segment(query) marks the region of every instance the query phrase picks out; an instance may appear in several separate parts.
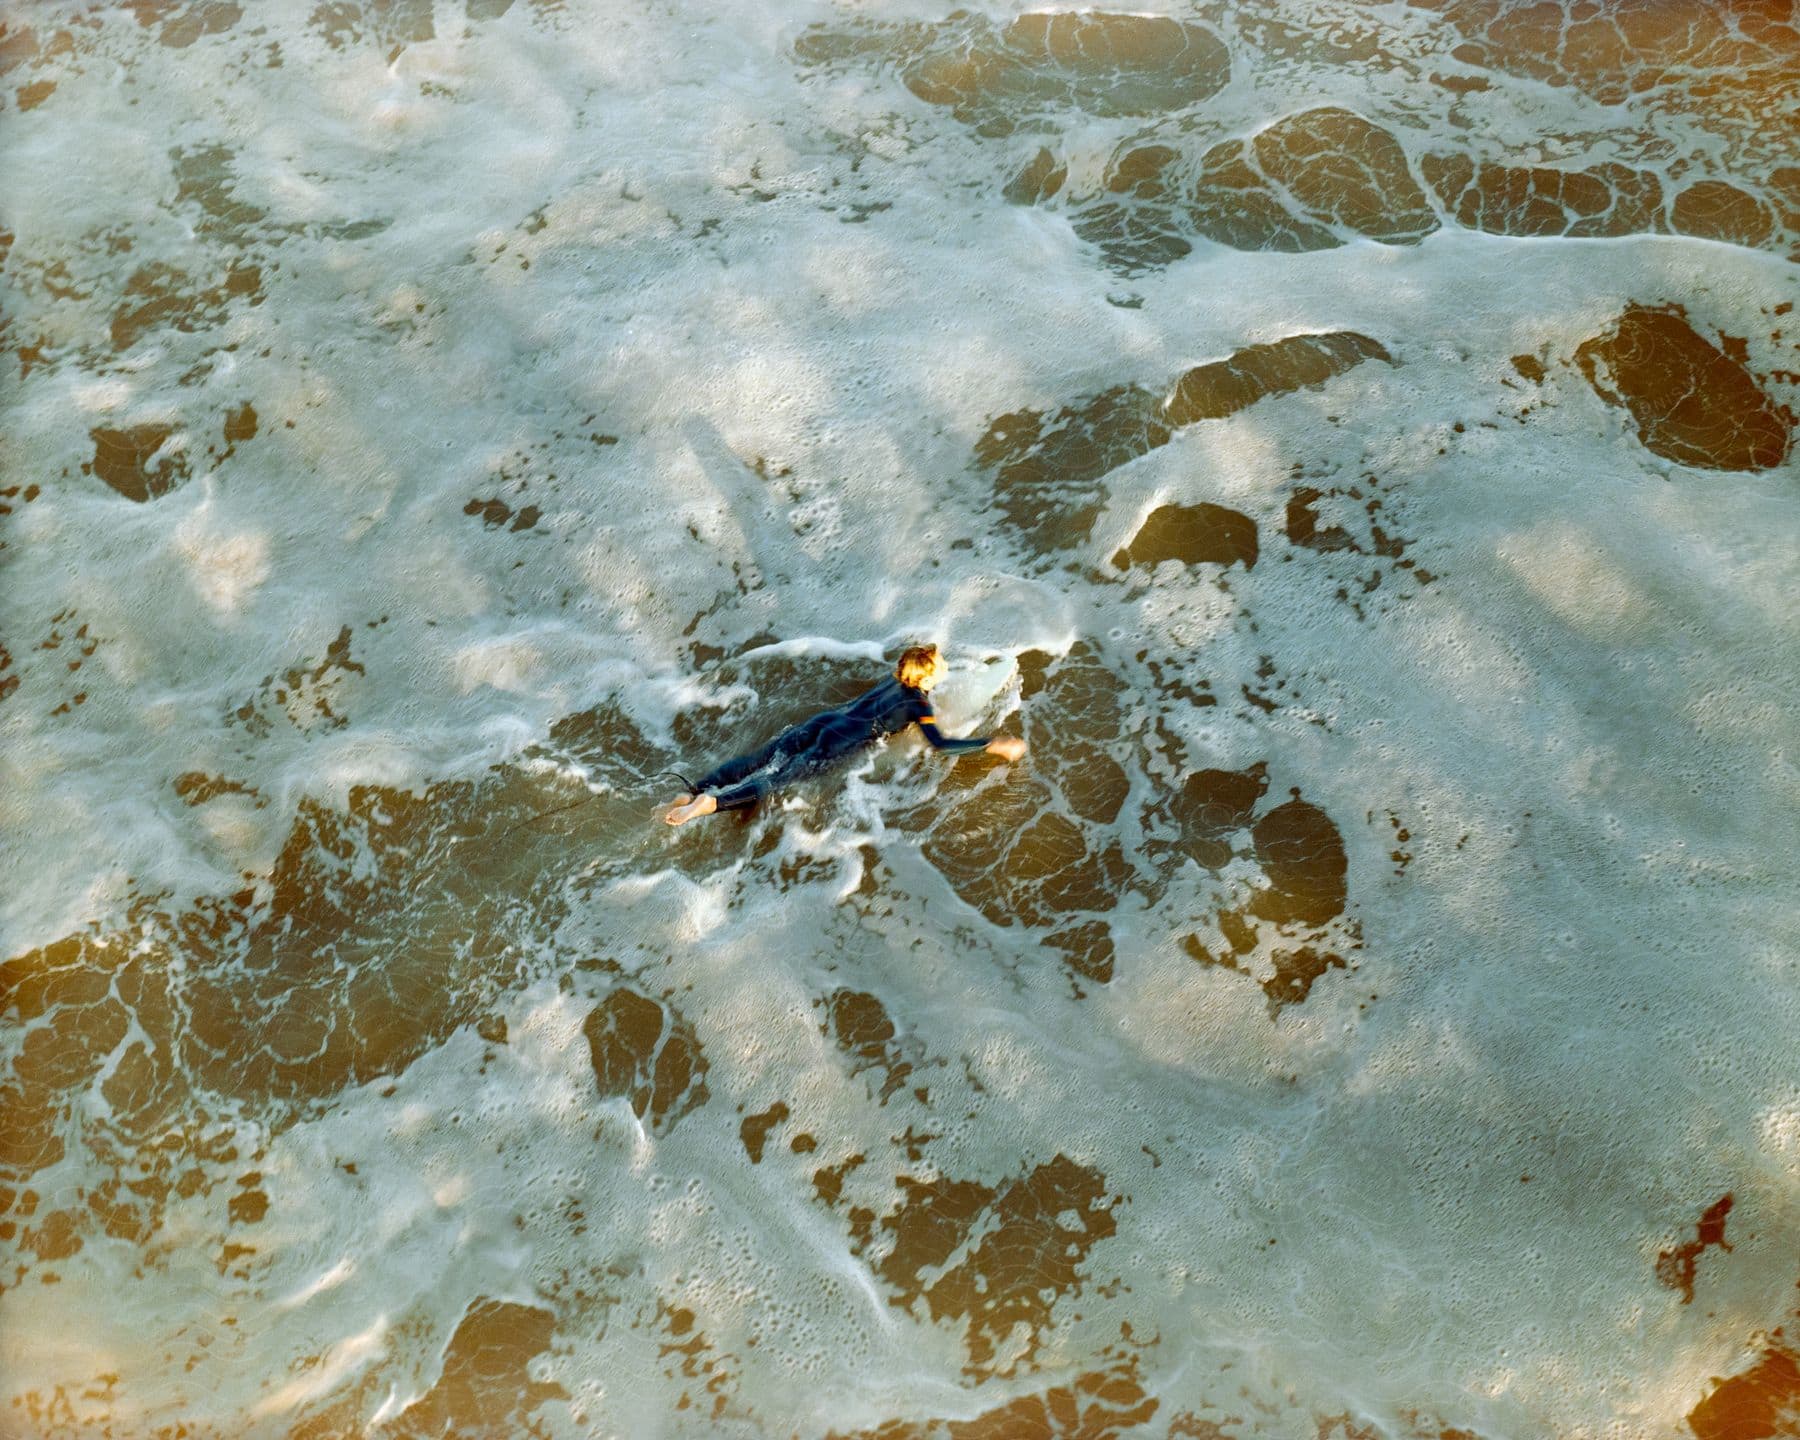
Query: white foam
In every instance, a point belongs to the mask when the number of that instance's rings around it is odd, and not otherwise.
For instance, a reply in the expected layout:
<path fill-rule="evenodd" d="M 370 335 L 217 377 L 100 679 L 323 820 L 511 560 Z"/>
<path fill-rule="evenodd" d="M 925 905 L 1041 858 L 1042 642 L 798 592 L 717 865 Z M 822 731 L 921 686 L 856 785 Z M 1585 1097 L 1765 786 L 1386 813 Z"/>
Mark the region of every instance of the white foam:
<path fill-rule="evenodd" d="M 795 804 L 772 851 L 645 824 L 640 867 L 581 890 L 569 856 L 569 915 L 530 951 L 501 1046 L 468 1029 L 271 1138 L 244 1122 L 271 1200 L 246 1280 L 220 1273 L 225 1189 L 173 1200 L 146 1279 L 138 1247 L 104 1237 L 0 1298 L 7 1396 L 121 1374 L 123 1432 L 176 1421 L 276 1435 L 316 1403 L 349 1395 L 369 1425 L 431 1389 L 459 1320 L 482 1297 L 555 1310 L 557 1341 L 532 1367 L 574 1397 L 542 1408 L 552 1434 L 807 1434 L 894 1417 L 969 1416 L 1085 1369 L 1132 1324 L 1165 1415 L 1249 1393 L 1261 1434 L 1318 1433 L 1316 1414 L 1431 1415 L 1484 1434 L 1632 1435 L 1667 1430 L 1791 1302 L 1800 1010 L 1791 976 L 1796 644 L 1790 514 L 1797 461 L 1761 477 L 1695 472 L 1654 458 L 1565 361 L 1629 302 L 1682 301 L 1700 326 L 1745 331 L 1754 368 L 1792 364 L 1758 311 L 1795 294 L 1780 258 L 1691 240 L 1519 241 L 1446 230 L 1419 244 L 1279 256 L 1212 247 L 1124 283 L 1054 213 L 1001 203 L 1010 159 L 880 70 L 803 72 L 790 44 L 827 5 L 696 15 L 571 4 L 470 24 L 440 3 L 433 42 L 328 48 L 300 6 L 174 50 L 108 11 L 100 51 L 7 126 L 12 335 L 67 357 L 13 388 L 4 468 L 45 493 L 5 518 L 4 624 L 20 687 L 0 704 L 0 934 L 9 956 L 121 915 L 132 893 L 227 894 L 270 867 L 300 801 L 473 775 L 541 740 L 556 717 L 613 699 L 665 740 L 679 711 L 775 698 L 688 673 L 692 639 L 754 664 L 812 657 L 877 676 L 902 640 L 944 642 L 951 734 L 1010 715 L 1023 651 L 1149 651 L 1220 696 L 1208 709 L 1126 693 L 1122 754 L 1160 718 L 1191 766 L 1269 764 L 1271 804 L 1299 785 L 1343 830 L 1363 948 L 1275 1021 L 1252 978 L 1194 965 L 1178 939 L 1261 873 L 1184 871 L 1114 913 L 1118 974 L 1079 1003 L 1036 931 L 990 924 L 890 822 L 944 762 L 902 757 Z M 898 1175 L 1005 1183 L 1061 1153 L 1103 1172 L 1117 1224 L 1045 1337 L 1044 1371 L 970 1385 L 958 1331 L 903 1310 L 850 1237 L 849 1209 L 889 1212 Z M 1371 335 L 1396 358 L 1198 427 L 1110 476 L 1092 541 L 1047 567 L 999 523 L 969 451 L 996 415 L 1171 377 L 1251 343 L 1340 328 Z M 667 1127 L 596 1091 L 582 1021 L 621 982 L 681 1014 L 705 1051 L 711 1100 Z M 1206 124 L 1239 135 L 1305 104 L 1350 103 L 1432 143 L 1454 140 L 1403 70 L 1243 66 Z M 1381 477 L 1385 525 L 1438 580 L 1355 589 L 1373 557 L 1299 552 L 1282 537 L 1296 463 L 1320 486 Z M 1092 576 L 1156 503 L 1239 507 L 1262 538 L 1255 570 L 1162 567 L 1145 595 Z M 109 353 L 125 277 L 163 263 L 210 292 L 234 262 L 259 265 L 262 300 Z M 139 507 L 82 473 L 94 429 L 156 424 L 191 468 L 183 489 Z M 1624 128 L 1591 99 L 1533 84 L 1475 101 L 1494 146 Z M 913 1074 L 884 1104 L 880 1068 L 854 1075 L 815 1001 L 841 987 L 880 996 Z M 268 212 L 240 251 L 178 189 L 172 150 L 225 145 L 233 198 Z M 1688 1308 L 1654 1280 L 1655 1254 L 1730 1189 L 1734 1251 L 1701 1260 L 1704 1303 Z M 662 1350 L 657 1307 L 682 1304 L 732 1378 L 724 1417 L 672 1408 L 695 1385 Z M 1077 186 L 1133 128 L 1086 121 L 1068 131 Z M 346 626 L 353 663 L 308 680 L 345 725 L 274 692 L 319 669 Z M 102 643 L 77 673 L 40 644 L 68 612 Z M 185 1377 L 187 1326 L 227 1305 L 239 1321 Z M 1267 714 L 1237 703 L 1265 654 L 1293 689 Z M 70 1206 L 100 1167 L 72 1149 L 42 1207 Z M 738 1126 L 779 1099 L 792 1110 L 751 1167 Z M 187 806 L 172 784 L 196 769 L 255 789 Z M 835 1210 L 813 1199 L 812 1172 L 860 1154 Z M 1540 390 L 1506 389 L 1516 353 L 1551 358 Z M 248 402 L 260 428 L 223 457 L 224 415 Z M 1120 836 L 1172 776 L 1135 776 Z M 1410 828 L 1411 866 L 1394 875 L 1388 809 Z M 42 268 L 61 259 L 82 296 L 49 297 Z M 937 1136 L 909 1161 L 894 1140 L 911 1125 Z M 1685 121 L 1635 108 L 1680 141 Z M 388 221 L 358 240 L 323 227 Z"/>

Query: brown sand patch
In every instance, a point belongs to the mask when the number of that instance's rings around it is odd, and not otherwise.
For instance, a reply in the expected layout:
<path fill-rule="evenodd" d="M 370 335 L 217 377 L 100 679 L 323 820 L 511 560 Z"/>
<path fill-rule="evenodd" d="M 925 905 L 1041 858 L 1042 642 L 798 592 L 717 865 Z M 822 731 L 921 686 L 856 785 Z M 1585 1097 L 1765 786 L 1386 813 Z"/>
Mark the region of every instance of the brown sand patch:
<path fill-rule="evenodd" d="M 806 65 L 829 65 L 851 60 L 887 59 L 898 64 L 904 84 L 923 101 L 944 107 L 983 136 L 1000 137 L 1042 122 L 1046 113 L 1068 108 L 1100 116 L 1152 115 L 1185 108 L 1218 92 L 1230 77 L 1230 55 L 1222 41 L 1209 29 L 1162 17 L 1091 11 L 1059 14 L 1027 13 L 1001 25 L 961 11 L 941 23 L 863 24 L 840 29 L 827 25 L 812 26 L 795 44 L 797 58 Z"/>
<path fill-rule="evenodd" d="M 216 327 L 224 321 L 232 302 L 243 300 L 253 306 L 263 302 L 261 267 L 250 265 L 231 265 L 220 284 L 202 288 L 196 287 L 186 272 L 158 261 L 139 267 L 126 281 L 121 294 L 121 302 L 111 319 L 110 334 L 114 350 L 122 354 L 145 335 L 165 326 L 182 333 L 195 333 Z"/>
<path fill-rule="evenodd" d="M 1006 1373 L 1031 1362 L 1059 1300 L 1079 1294 L 1090 1250 L 1117 1230 L 1112 1213 L 1120 1198 L 1108 1195 L 1104 1175 L 1060 1155 L 999 1186 L 947 1178 L 896 1177 L 898 1200 L 873 1229 L 857 1226 L 852 1212 L 852 1250 L 860 1256 L 872 1248 L 884 1251 L 871 1264 L 876 1277 L 891 1291 L 890 1303 L 933 1321 L 964 1325 L 970 1376 Z M 840 1189 L 821 1185 L 816 1174 L 815 1189 L 834 1204 Z"/>
<path fill-rule="evenodd" d="M 1581 370 L 1604 400 L 1628 409 L 1643 444 L 1654 453 L 1697 469 L 1760 470 L 1780 465 L 1790 451 L 1793 415 L 1767 397 L 1745 365 L 1699 335 L 1677 307 L 1659 309 L 1631 304 L 1610 333 L 1586 341 L 1575 354 Z"/>
<path fill-rule="evenodd" d="M 1673 227 L 1681 233 L 1752 247 L 1761 246 L 1770 239 L 1774 225 L 1773 215 L 1765 202 L 1724 181 L 1703 181 L 1683 189 L 1676 197 L 1671 214 Z"/>
<path fill-rule="evenodd" d="M 1755 1365 L 1728 1378 L 1713 1380 L 1714 1387 L 1688 1414 L 1687 1423 L 1699 1440 L 1773 1440 L 1800 1435 L 1800 1355 L 1781 1341 L 1781 1331 L 1775 1331 Z"/>
<path fill-rule="evenodd" d="M 764 1111 L 746 1116 L 740 1127 L 740 1139 L 752 1164 L 760 1163 L 769 1134 L 787 1119 L 790 1112 L 785 1102 L 778 1101 Z"/>
<path fill-rule="evenodd" d="M 1245 347 L 1224 360 L 1191 368 L 1160 392 L 1138 385 L 1121 386 L 1075 401 L 1052 414 L 1025 409 L 996 418 L 974 448 L 976 465 L 993 473 L 995 501 L 1009 519 L 1043 543 L 1063 546 L 1084 538 L 1104 500 L 1096 482 L 1111 471 L 1168 443 L 1177 430 L 1200 421 L 1227 418 L 1265 399 L 1319 386 L 1370 358 L 1394 363 L 1386 350 L 1371 338 L 1347 331 L 1291 336 L 1272 343 Z"/>
<path fill-rule="evenodd" d="M 1565 236 L 1577 238 L 1652 233 L 1662 230 L 1662 185 L 1654 173 L 1611 163 L 1580 170 L 1475 161 L 1458 154 L 1435 154 L 1422 157 L 1420 169 L 1450 216 L 1466 229 L 1523 237 Z"/>
<path fill-rule="evenodd" d="M 694 1031 L 673 1008 L 625 987 L 615 990 L 588 1015 L 583 1027 L 599 1092 L 604 1097 L 625 1095 L 634 1113 L 658 1134 L 672 1130 L 682 1117 L 705 1102 L 709 1094 L 705 1081 L 707 1064 Z"/>
<path fill-rule="evenodd" d="M 167 441 L 177 433 L 173 425 L 149 424 L 122 429 L 96 428 L 89 432 L 95 446 L 95 457 L 86 468 L 126 498 L 142 504 L 173 491 L 189 477 L 189 467 L 185 453 L 175 448 L 159 455 Z"/>
<path fill-rule="evenodd" d="M 1284 186 L 1315 219 L 1385 243 L 1411 243 L 1439 228 L 1439 219 L 1412 175 L 1404 150 L 1390 132 L 1345 109 L 1324 106 L 1280 121 L 1257 134 L 1252 147 L 1264 173 Z"/>
<path fill-rule="evenodd" d="M 1009 1401 L 967 1420 L 889 1421 L 871 1430 L 829 1433 L 826 1440 L 1115 1440 L 1154 1418 L 1159 1402 L 1145 1391 L 1136 1357 L 1128 1354 L 1101 1358 L 1108 1361 L 1064 1384 Z M 1169 1433 L 1200 1436 L 1197 1429 Z"/>
<path fill-rule="evenodd" d="M 1728 1252 L 1733 1248 L 1725 1239 L 1726 1219 L 1734 1204 L 1734 1195 L 1726 1193 L 1705 1210 L 1697 1224 L 1695 1239 L 1660 1252 L 1655 1266 L 1656 1276 L 1663 1285 L 1681 1292 L 1683 1305 L 1693 1302 L 1698 1258 L 1708 1247 L 1716 1246 Z"/>
<path fill-rule="evenodd" d="M 819 1003 L 826 1009 L 827 1021 L 821 1032 L 830 1034 L 841 1052 L 850 1059 L 852 1077 L 874 1069 L 884 1072 L 878 1093 L 882 1105 L 906 1082 L 914 1067 L 902 1057 L 894 1023 L 878 997 L 865 992 L 839 989 Z"/>

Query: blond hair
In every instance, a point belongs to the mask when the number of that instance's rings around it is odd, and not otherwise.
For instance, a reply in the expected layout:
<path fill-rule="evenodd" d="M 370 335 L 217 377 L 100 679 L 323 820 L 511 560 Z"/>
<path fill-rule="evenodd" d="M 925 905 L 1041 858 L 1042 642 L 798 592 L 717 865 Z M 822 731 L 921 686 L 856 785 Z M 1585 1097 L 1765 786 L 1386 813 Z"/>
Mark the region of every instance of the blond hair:
<path fill-rule="evenodd" d="M 900 656 L 894 673 L 902 685 L 916 688 L 929 679 L 941 660 L 937 645 L 927 644 L 907 648 Z"/>

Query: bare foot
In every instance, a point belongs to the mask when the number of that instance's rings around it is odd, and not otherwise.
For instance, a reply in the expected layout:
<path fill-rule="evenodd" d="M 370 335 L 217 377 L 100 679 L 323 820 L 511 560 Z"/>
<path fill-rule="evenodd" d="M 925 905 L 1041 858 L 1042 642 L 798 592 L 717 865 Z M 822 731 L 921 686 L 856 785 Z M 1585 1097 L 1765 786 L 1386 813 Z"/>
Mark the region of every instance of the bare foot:
<path fill-rule="evenodd" d="M 672 826 L 677 826 L 697 817 L 714 813 L 717 808 L 716 797 L 704 794 L 696 798 L 690 799 L 684 795 L 663 817 L 666 823 Z"/>
<path fill-rule="evenodd" d="M 1016 761 L 1026 753 L 1027 747 L 1022 738 L 1010 736 L 995 737 L 985 748 L 988 752 L 1010 762 Z"/>

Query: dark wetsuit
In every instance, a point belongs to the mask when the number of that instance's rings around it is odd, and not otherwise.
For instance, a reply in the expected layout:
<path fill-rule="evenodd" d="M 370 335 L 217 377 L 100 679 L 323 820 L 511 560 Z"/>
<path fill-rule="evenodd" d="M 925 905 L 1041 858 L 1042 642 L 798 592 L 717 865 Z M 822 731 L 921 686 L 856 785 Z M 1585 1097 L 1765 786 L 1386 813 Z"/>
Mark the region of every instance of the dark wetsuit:
<path fill-rule="evenodd" d="M 697 782 L 698 794 L 713 793 L 719 811 L 752 807 L 769 792 L 835 767 L 881 737 L 897 733 L 916 721 L 933 747 L 956 755 L 984 749 L 991 738 L 947 739 L 940 734 L 927 693 L 891 678 L 844 705 L 817 715 L 782 732 L 761 749 L 718 766 Z"/>

